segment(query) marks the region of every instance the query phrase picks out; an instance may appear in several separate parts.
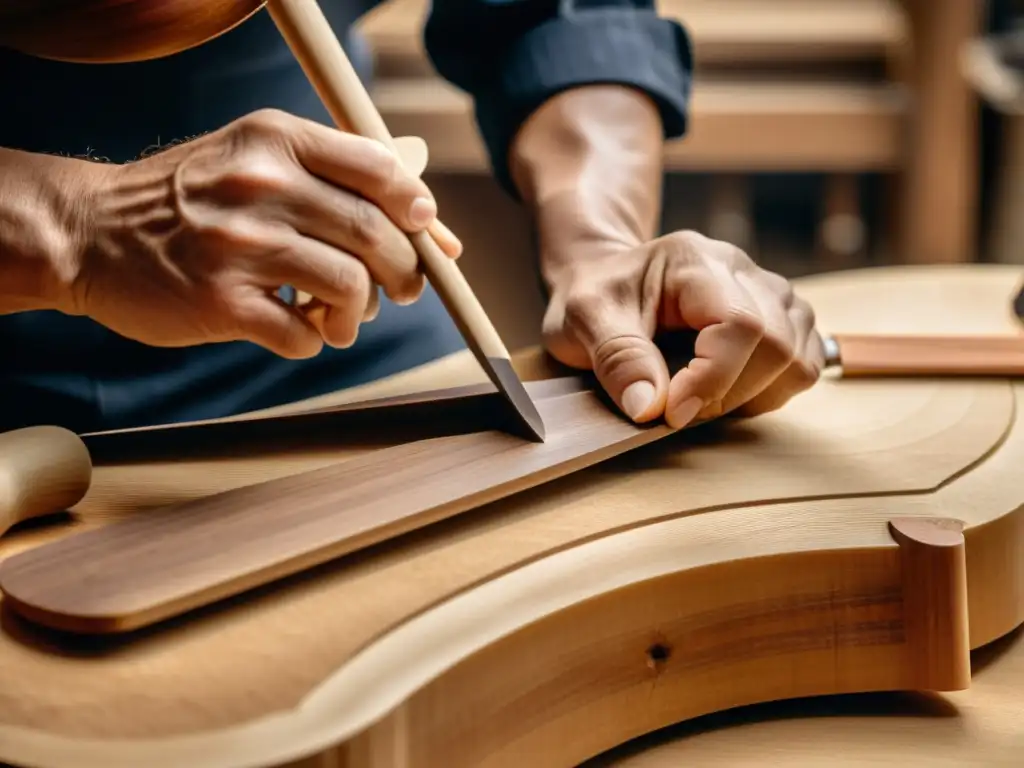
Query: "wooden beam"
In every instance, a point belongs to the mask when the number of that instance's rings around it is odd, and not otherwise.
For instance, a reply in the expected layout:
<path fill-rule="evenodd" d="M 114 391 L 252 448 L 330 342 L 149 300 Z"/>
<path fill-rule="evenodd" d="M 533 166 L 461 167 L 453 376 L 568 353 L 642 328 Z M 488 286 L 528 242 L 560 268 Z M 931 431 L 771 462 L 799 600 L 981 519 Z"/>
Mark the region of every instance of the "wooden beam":
<path fill-rule="evenodd" d="M 979 119 L 978 100 L 962 70 L 962 59 L 968 43 L 981 29 L 983 3 L 979 0 L 905 0 L 914 28 L 913 59 L 907 77 L 914 94 L 914 105 L 908 126 L 906 172 L 903 177 L 900 224 L 903 229 L 896 260 L 905 263 L 954 263 L 974 260 L 977 248 L 975 243 L 979 186 Z"/>
<path fill-rule="evenodd" d="M 699 65 L 750 63 L 767 59 L 798 62 L 815 61 L 839 62 L 888 58 L 908 41 L 908 24 L 900 3 L 894 0 L 691 0 L 659 0 L 657 6 L 662 13 L 681 22 L 690 31 Z M 434 73 L 423 51 L 422 29 L 429 5 L 427 0 L 389 0 L 369 13 L 358 25 L 377 55 L 380 72 L 383 76 L 422 76 Z"/>

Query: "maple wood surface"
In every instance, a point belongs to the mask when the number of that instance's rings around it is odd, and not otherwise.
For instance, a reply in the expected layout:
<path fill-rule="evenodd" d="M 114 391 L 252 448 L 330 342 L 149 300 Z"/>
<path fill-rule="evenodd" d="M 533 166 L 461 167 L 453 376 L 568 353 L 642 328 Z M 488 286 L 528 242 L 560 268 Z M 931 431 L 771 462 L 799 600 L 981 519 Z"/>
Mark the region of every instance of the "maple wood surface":
<path fill-rule="evenodd" d="M 774 415 L 686 432 L 260 591 L 114 643 L 61 638 L 4 612 L 0 629 L 0 759 L 16 765 L 95 767 L 413 765 L 571 765 L 670 723 L 758 701 L 819 694 L 915 687 L 943 671 L 913 669 L 928 650 L 913 643 L 903 606 L 914 595 L 899 574 L 913 563 L 886 527 L 895 519 L 938 517 L 963 521 L 970 646 L 975 649 L 1013 631 L 1023 620 L 1024 487 L 1017 480 L 1024 457 L 1024 414 L 1016 407 L 1024 386 L 1007 380 L 843 380 L 830 377 Z M 874 270 L 801 279 L 796 288 L 814 304 L 823 331 L 839 333 L 1005 333 L 1019 330 L 1009 304 L 1020 276 L 1013 267 L 967 266 Z M 0 541 L 0 557 L 163 504 L 319 467 L 362 452 L 359 446 L 317 443 L 306 448 L 96 466 L 92 488 L 70 517 L 12 531 Z M 384 382 L 270 411 L 279 413 L 486 380 L 466 352 Z M 545 378 L 554 370 L 533 351 L 517 359 L 524 379 Z"/>

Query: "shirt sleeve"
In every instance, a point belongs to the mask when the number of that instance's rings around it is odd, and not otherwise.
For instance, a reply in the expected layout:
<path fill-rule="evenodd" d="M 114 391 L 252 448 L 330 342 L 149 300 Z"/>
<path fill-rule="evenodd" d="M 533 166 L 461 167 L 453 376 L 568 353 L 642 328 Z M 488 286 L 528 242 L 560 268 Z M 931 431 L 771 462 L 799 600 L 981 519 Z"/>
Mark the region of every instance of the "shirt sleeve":
<path fill-rule="evenodd" d="M 676 21 L 657 16 L 652 0 L 434 0 L 423 31 L 426 52 L 439 74 L 473 98 L 477 125 L 485 142 L 494 174 L 505 190 L 517 197 L 509 175 L 507 159 L 509 146 L 522 123 L 545 101 L 565 89 L 592 84 L 616 84 L 630 86 L 646 92 L 659 107 L 666 139 L 681 137 L 686 132 L 693 66 L 690 36 Z"/>

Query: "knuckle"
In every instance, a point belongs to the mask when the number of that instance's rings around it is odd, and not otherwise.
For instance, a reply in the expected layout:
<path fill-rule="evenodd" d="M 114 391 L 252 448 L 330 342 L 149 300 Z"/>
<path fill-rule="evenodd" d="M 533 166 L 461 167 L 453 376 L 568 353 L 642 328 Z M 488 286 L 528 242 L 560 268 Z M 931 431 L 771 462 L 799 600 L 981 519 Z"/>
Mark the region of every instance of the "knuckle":
<path fill-rule="evenodd" d="M 746 338 L 759 340 L 764 338 L 767 330 L 765 320 L 758 314 L 745 307 L 734 305 L 728 309 L 724 323 Z"/>
<path fill-rule="evenodd" d="M 332 283 L 336 289 L 346 300 L 346 306 L 351 307 L 365 301 L 368 295 L 371 281 L 367 270 L 363 264 L 353 259 L 344 258 L 338 260 L 333 270 Z M 359 306 L 357 311 L 361 313 L 364 307 Z"/>
<path fill-rule="evenodd" d="M 373 203 L 361 198 L 356 198 L 353 203 L 349 223 L 350 234 L 358 247 L 374 252 L 380 249 L 384 242 L 385 238 L 384 230 L 386 225 L 385 216 Z"/>
<path fill-rule="evenodd" d="M 770 273 L 774 278 L 777 286 L 777 290 L 781 302 L 784 307 L 789 307 L 793 306 L 796 300 L 795 292 L 791 281 L 782 276 L 775 273 Z"/>
<path fill-rule="evenodd" d="M 791 365 L 792 375 L 792 388 L 794 393 L 805 391 L 815 385 L 820 376 L 819 370 L 814 366 L 798 362 Z"/>
<path fill-rule="evenodd" d="M 673 233 L 662 239 L 665 243 L 671 245 L 671 250 L 674 255 L 682 257 L 691 261 L 698 258 L 708 250 L 707 246 L 711 241 L 705 236 L 694 230 L 685 229 Z"/>
<path fill-rule="evenodd" d="M 593 363 L 596 368 L 603 372 L 605 376 L 613 377 L 635 373 L 643 373 L 643 369 L 650 358 L 647 340 L 633 335 L 619 335 L 602 342 L 595 350 Z"/>
<path fill-rule="evenodd" d="M 397 157 L 382 144 L 376 141 L 368 140 L 367 147 L 367 162 L 373 177 L 383 193 L 392 189 L 401 180 L 402 169 Z"/>
<path fill-rule="evenodd" d="M 241 203 L 252 202 L 269 196 L 278 195 L 291 185 L 291 175 L 288 168 L 269 152 L 251 152 L 246 154 L 244 160 L 233 164 L 226 168 L 218 181 L 218 192 L 232 201 Z"/>
<path fill-rule="evenodd" d="M 426 278 L 419 268 L 419 258 L 411 243 L 397 231 L 393 231 L 386 253 L 386 266 L 379 271 L 383 273 L 380 279 L 386 295 L 395 302 L 402 304 L 411 303 L 419 298 L 426 286 Z"/>
<path fill-rule="evenodd" d="M 591 289 L 582 289 L 574 292 L 565 300 L 564 313 L 566 324 L 572 328 L 587 328 L 596 324 L 600 317 L 602 302 L 602 295 Z"/>
<path fill-rule="evenodd" d="M 234 125 L 241 138 L 246 139 L 264 140 L 270 137 L 277 137 L 289 134 L 295 125 L 295 119 L 285 111 L 274 108 L 260 108 L 238 119 Z"/>
<path fill-rule="evenodd" d="M 786 332 L 786 329 L 778 329 L 769 333 L 763 338 L 762 342 L 770 353 L 771 357 L 783 364 L 788 364 L 792 362 L 796 355 L 796 346 L 794 334 Z"/>
<path fill-rule="evenodd" d="M 696 230 L 688 229 L 684 229 L 676 232 L 669 236 L 675 242 L 693 247 L 700 247 L 705 245 L 710 242 L 709 238 Z"/>
<path fill-rule="evenodd" d="M 818 381 L 818 376 L 814 368 L 800 361 L 794 361 L 786 370 L 773 387 L 778 393 L 779 398 L 783 401 L 787 401 L 797 394 L 810 388 Z"/>
<path fill-rule="evenodd" d="M 816 327 L 817 321 L 815 310 L 811 304 L 801 297 L 794 295 L 792 301 L 792 307 L 790 312 L 805 332 L 809 332 Z"/>
<path fill-rule="evenodd" d="M 726 254 L 728 262 L 737 268 L 747 270 L 760 269 L 746 251 L 738 246 L 728 243 L 726 249 Z"/>
<path fill-rule="evenodd" d="M 192 232 L 202 244 L 201 248 L 207 254 L 213 253 L 238 255 L 247 254 L 254 249 L 260 249 L 263 245 L 264 237 L 254 218 L 237 213 L 219 216 L 195 217 L 189 221 Z"/>
<path fill-rule="evenodd" d="M 602 293 L 607 297 L 606 301 L 610 300 L 619 306 L 627 306 L 639 304 L 639 285 L 637 280 L 633 279 L 633 274 L 615 274 L 605 281 Z"/>

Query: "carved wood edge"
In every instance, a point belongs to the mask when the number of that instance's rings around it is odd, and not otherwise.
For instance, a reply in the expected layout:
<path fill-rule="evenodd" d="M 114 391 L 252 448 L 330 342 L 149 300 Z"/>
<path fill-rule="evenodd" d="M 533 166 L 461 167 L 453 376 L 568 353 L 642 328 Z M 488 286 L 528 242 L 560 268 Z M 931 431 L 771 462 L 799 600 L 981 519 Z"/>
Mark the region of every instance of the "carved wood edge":
<path fill-rule="evenodd" d="M 431 698 L 472 677 L 474 686 L 457 688 L 450 702 L 473 704 L 473 691 L 494 681 L 496 668 L 522 681 L 524 710 L 547 714 L 542 704 L 558 705 L 557 728 L 574 733 L 547 756 L 553 763 L 578 764 L 565 754 L 581 754 L 605 736 L 620 740 L 706 712 L 763 700 L 861 690 L 895 690 L 910 687 L 904 662 L 910 645 L 895 641 L 878 645 L 863 642 L 865 626 L 843 610 L 865 605 L 863 583 L 870 583 L 864 555 L 883 557 L 882 600 L 867 601 L 875 607 L 900 605 L 912 568 L 899 558 L 897 517 L 887 518 L 876 504 L 865 500 L 865 520 L 872 535 L 853 542 L 829 538 L 827 527 L 850 513 L 826 500 L 808 505 L 815 524 L 797 520 L 791 531 L 794 541 L 802 528 L 813 531 L 802 544 L 822 551 L 789 551 L 771 554 L 755 533 L 743 547 L 760 555 L 745 559 L 729 557 L 698 568 L 679 568 L 689 528 L 675 527 L 692 520 L 674 520 L 585 542 L 467 591 L 390 629 L 303 701 L 268 718 L 217 731 L 154 739 L 125 740 L 73 736 L 0 724 L 0 760 L 43 768 L 115 768 L 122 766 L 225 768 L 242 764 L 394 766 L 403 758 L 431 758 L 422 740 L 428 724 L 439 741 L 452 745 L 465 727 L 492 725 L 491 711 L 461 710 L 475 719 L 467 723 L 424 723 L 423 716 Z M 1022 607 L 1016 590 L 1002 578 L 1015 578 L 1020 562 L 1021 507 L 1000 506 L 986 506 L 984 514 L 1001 515 L 973 522 L 965 534 L 971 567 L 972 636 L 977 613 L 990 612 L 989 630 L 973 638 L 975 647 L 1020 623 Z M 779 648 L 778 603 L 767 603 L 762 622 L 736 621 L 736 606 L 771 599 L 770 572 L 798 574 L 804 595 L 816 585 L 821 598 L 807 615 L 821 621 Z M 750 631 L 741 643 L 719 642 L 694 663 L 690 653 L 694 614 L 686 598 L 686 613 L 680 613 L 680 595 L 699 597 L 706 585 L 736 590 L 737 602 L 721 599 L 722 617 Z M 566 685 L 536 686 L 537 649 L 577 695 L 567 702 Z M 494 600 L 515 578 L 520 586 L 532 573 L 534 592 Z M 592 728 L 593 713 L 614 711 L 613 732 Z M 644 671 L 623 684 L 624 659 L 638 659 Z M 635 623 L 614 611 L 639 606 L 650 610 Z M 945 506 L 940 492 L 935 509 L 956 512 L 973 490 Z M 639 534 L 652 546 L 664 544 L 660 560 L 637 544 Z M 608 687 L 596 689 L 601 669 L 613 674 Z M 751 674 L 751 648 L 760 652 L 758 674 Z M 774 590 L 791 604 L 795 588 Z M 890 638 L 899 637 L 900 619 L 892 618 Z M 621 552 L 630 552 L 630 568 L 622 569 Z M 890 498 L 885 505 L 895 511 L 903 501 Z M 488 755 L 500 764 L 504 753 L 497 749 Z M 956 488 L 963 478 L 953 478 L 945 488 Z M 986 595 L 999 595 L 996 610 Z M 765 517 L 763 506 L 752 518 Z"/>
<path fill-rule="evenodd" d="M 490 760 L 515 765 L 534 737 L 548 745 L 542 765 L 574 765 L 644 733 L 711 712 L 773 699 L 880 690 L 958 691 L 969 685 L 964 537 L 958 520 L 895 517 L 867 534 L 861 546 L 845 546 L 826 530 L 812 548 L 777 553 L 770 545 L 755 545 L 749 555 L 680 569 L 672 531 L 686 520 L 662 521 L 592 541 L 505 574 L 408 621 L 363 650 L 295 707 L 263 722 L 193 734 L 149 739 L 83 739 L 0 725 L 0 759 L 47 768 L 116 768 L 123 766 L 221 768 L 232 765 L 293 766 L 329 747 L 343 763 L 384 768 L 408 764 L 470 766 Z M 493 718 L 481 701 L 512 701 L 512 689 L 528 692 L 521 717 Z M 608 728 L 587 727 L 595 708 L 617 714 Z M 680 605 L 678 596 L 716 593 L 711 605 Z M 423 716 L 440 697 L 449 705 L 424 728 Z M 638 553 L 634 568 L 615 567 L 624 550 Z M 547 685 L 527 684 L 540 670 L 556 670 Z M 573 733 L 573 738 L 551 739 L 550 728 Z M 644 707 L 629 706 L 639 691 L 646 691 Z M 536 712 L 554 720 L 551 726 L 538 726 Z M 467 728 L 485 738 L 458 739 Z"/>
<path fill-rule="evenodd" d="M 937 489 L 863 499 L 863 513 L 851 529 L 849 498 L 784 500 L 733 511 L 756 525 L 740 543 L 732 526 L 716 526 L 712 515 L 646 521 L 640 527 L 581 542 L 478 584 L 404 621 L 376 638 L 308 696 L 269 717 L 208 731 L 152 738 L 85 737 L 0 724 L 0 760 L 40 768 L 178 768 L 227 768 L 244 764 L 296 768 L 333 762 L 390 768 L 405 759 L 424 765 L 519 765 L 532 747 L 552 766 L 573 765 L 635 736 L 706 713 L 772 699 L 878 690 L 943 689 L 907 662 L 924 652 L 905 630 L 904 588 L 916 582 L 893 528 L 898 509 L 961 509 L 979 483 L 967 472 Z M 997 562 L 1008 540 L 1018 541 L 1023 508 L 1004 506 L 1013 494 L 1003 495 L 981 516 L 975 516 L 965 536 L 973 565 Z M 1004 593 L 1020 562 L 1019 546 L 1010 562 L 971 575 L 971 591 L 981 613 L 992 607 L 985 594 Z M 693 563 L 695 532 L 711 533 L 742 546 L 707 563 Z M 1005 601 L 994 619 L 1001 635 L 1021 621 L 1020 601 Z M 494 718 L 488 702 L 514 702 L 526 717 Z M 607 712 L 614 727 L 593 729 L 594 712 Z M 949 668 L 924 665 L 925 673 L 955 678 Z M 444 698 L 449 717 L 433 718 L 438 698 Z M 551 739 L 551 728 L 536 726 L 547 717 L 562 737 Z M 1020 451 L 1019 445 L 998 462 L 1005 468 Z M 541 686 L 538 669 L 555 675 Z M 464 740 L 468 728 L 478 737 Z"/>

